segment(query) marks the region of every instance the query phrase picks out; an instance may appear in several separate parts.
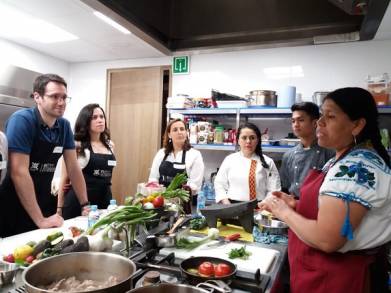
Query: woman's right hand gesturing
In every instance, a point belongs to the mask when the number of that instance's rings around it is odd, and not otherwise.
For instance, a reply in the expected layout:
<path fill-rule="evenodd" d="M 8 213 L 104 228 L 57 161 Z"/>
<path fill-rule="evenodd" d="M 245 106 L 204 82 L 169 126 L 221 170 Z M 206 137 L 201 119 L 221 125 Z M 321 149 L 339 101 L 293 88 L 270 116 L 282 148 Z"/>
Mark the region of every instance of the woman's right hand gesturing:
<path fill-rule="evenodd" d="M 271 194 L 278 198 L 283 200 L 286 204 L 294 210 L 296 209 L 296 200 L 293 196 L 283 192 L 279 191 L 275 191 Z"/>

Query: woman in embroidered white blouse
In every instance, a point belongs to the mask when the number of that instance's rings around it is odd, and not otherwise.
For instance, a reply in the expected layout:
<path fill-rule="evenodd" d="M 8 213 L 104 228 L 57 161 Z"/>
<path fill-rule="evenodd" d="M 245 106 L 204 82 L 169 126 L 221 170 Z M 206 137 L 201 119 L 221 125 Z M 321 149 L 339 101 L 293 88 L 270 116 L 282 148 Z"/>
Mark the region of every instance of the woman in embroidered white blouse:
<path fill-rule="evenodd" d="M 378 111 L 372 95 L 366 90 L 359 88 L 342 88 L 329 93 L 325 98 L 322 105 L 322 115 L 318 122 L 317 134 L 319 146 L 336 149 L 336 158 L 327 162 L 322 171 L 312 170 L 302 184 L 300 200 L 296 201 L 282 192 L 277 192 L 260 204 L 261 208 L 268 210 L 289 225 L 289 261 L 291 276 L 291 292 L 308 292 L 317 293 L 340 292 L 347 293 L 388 292 L 388 280 L 386 251 L 391 239 L 391 181 L 390 158 L 382 144 L 378 123 Z"/>
<path fill-rule="evenodd" d="M 254 199 L 262 200 L 273 191 L 279 191 L 281 188 L 279 173 L 273 160 L 262 153 L 261 142 L 261 133 L 257 126 L 251 123 L 246 123 L 238 128 L 237 135 L 237 143 L 240 147 L 240 151 L 229 155 L 224 159 L 215 179 L 214 184 L 217 203 L 228 204 L 234 201 L 246 201 Z M 251 184 L 251 177 L 253 177 L 255 184 Z"/>

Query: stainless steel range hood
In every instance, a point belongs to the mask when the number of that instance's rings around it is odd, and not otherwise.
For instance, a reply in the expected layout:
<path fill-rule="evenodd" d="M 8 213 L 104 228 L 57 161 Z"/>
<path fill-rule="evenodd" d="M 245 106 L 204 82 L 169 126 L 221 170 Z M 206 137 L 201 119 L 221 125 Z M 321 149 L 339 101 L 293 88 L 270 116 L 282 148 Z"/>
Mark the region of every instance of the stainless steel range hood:
<path fill-rule="evenodd" d="M 114 0 L 80 0 L 94 9 L 108 16 L 124 26 L 140 38 L 165 54 L 172 54 L 193 53 L 227 51 L 237 48 L 243 49 L 306 45 L 335 42 L 343 42 L 371 40 L 375 36 L 390 0 L 297 0 L 293 1 L 281 0 L 181 0 L 150 0 L 136 1 Z"/>
<path fill-rule="evenodd" d="M 30 96 L 32 89 L 33 83 L 35 79 L 40 73 L 14 66 L 3 66 L 0 70 L 0 130 L 3 131 L 4 129 L 4 124 L 11 114 L 19 109 L 31 107 L 35 105 L 34 100 Z"/>

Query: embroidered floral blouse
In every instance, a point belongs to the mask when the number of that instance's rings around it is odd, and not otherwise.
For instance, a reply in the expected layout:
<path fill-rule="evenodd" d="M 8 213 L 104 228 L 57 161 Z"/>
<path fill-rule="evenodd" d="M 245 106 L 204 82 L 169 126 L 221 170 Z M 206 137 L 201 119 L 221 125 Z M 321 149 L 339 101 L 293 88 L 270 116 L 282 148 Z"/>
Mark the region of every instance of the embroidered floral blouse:
<path fill-rule="evenodd" d="M 320 190 L 320 194 L 336 197 L 348 202 L 356 202 L 362 205 L 368 209 L 367 213 L 360 224 L 355 230 L 353 234 L 349 235 L 349 231 L 345 231 L 346 235 L 349 240 L 339 251 L 342 252 L 372 248 L 379 246 L 391 240 L 391 173 L 390 169 L 376 152 L 370 149 L 355 149 L 348 154 L 329 169 Z M 333 163 L 331 159 L 325 166 L 324 169 L 329 168 Z M 348 206 L 347 204 L 346 216 L 348 221 Z"/>

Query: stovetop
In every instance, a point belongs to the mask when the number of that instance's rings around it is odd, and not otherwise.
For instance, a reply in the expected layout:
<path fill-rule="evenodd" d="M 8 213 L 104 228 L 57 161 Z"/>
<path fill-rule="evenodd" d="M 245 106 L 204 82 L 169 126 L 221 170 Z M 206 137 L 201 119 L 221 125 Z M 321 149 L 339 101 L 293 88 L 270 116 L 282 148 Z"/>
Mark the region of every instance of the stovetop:
<path fill-rule="evenodd" d="M 132 287 L 135 288 L 143 286 L 144 281 L 144 277 L 147 272 L 152 270 L 160 272 L 160 278 L 161 282 L 188 284 L 187 280 L 182 275 L 178 263 L 175 262 L 175 254 L 173 253 L 165 256 L 161 255 L 157 249 L 151 249 L 147 251 L 137 250 L 131 252 L 129 258 L 134 261 L 137 267 L 137 271 L 132 278 Z M 228 285 L 231 289 L 233 293 L 248 292 L 265 292 L 270 280 L 270 276 L 262 274 L 258 270 L 254 273 L 238 271 L 237 272 Z"/>
<path fill-rule="evenodd" d="M 160 278 L 161 282 L 184 284 L 188 284 L 187 280 L 182 275 L 179 266 L 175 261 L 175 254 L 173 253 L 164 256 L 159 253 L 158 249 L 150 249 L 146 251 L 141 248 L 135 248 L 129 252 L 129 259 L 135 262 L 137 269 L 132 278 L 131 279 L 131 288 L 137 288 L 143 286 L 145 274 L 149 271 L 158 271 L 160 274 Z M 232 289 L 231 293 L 254 292 L 261 293 L 266 291 L 266 289 L 270 281 L 270 276 L 262 274 L 258 271 L 255 273 L 251 273 L 238 271 L 232 280 L 227 285 Z M 11 293 L 21 293 L 26 292 L 24 286 L 8 291 Z"/>

